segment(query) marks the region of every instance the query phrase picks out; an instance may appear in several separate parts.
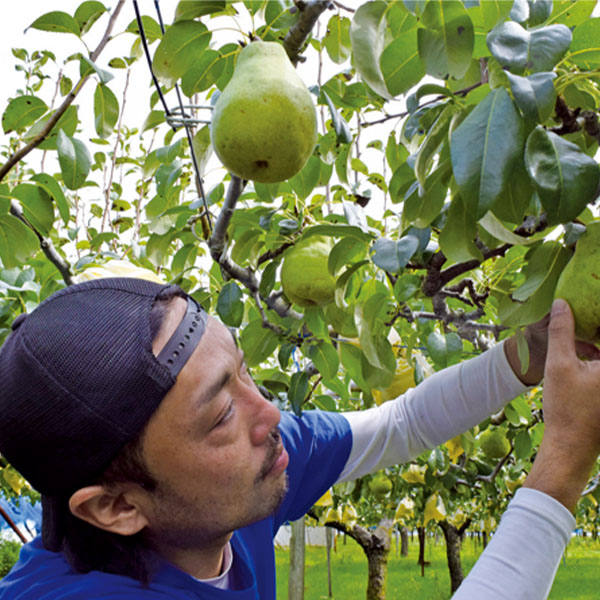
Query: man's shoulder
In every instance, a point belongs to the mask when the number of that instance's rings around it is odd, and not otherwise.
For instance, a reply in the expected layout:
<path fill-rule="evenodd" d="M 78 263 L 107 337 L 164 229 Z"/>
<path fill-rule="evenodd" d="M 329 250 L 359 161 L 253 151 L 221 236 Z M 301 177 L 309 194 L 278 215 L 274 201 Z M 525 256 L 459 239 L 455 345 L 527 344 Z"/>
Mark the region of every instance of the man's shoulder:
<path fill-rule="evenodd" d="M 70 566 L 62 554 L 45 550 L 39 537 L 23 546 L 19 559 L 13 568 L 0 582 L 0 600 L 79 600 L 99 600 L 109 597 L 114 600 L 130 600 L 136 598 L 152 600 L 164 600 L 168 598 L 177 598 L 176 594 L 168 594 L 157 590 L 145 588 L 138 582 L 131 578 L 94 571 L 87 573 L 77 573 Z"/>

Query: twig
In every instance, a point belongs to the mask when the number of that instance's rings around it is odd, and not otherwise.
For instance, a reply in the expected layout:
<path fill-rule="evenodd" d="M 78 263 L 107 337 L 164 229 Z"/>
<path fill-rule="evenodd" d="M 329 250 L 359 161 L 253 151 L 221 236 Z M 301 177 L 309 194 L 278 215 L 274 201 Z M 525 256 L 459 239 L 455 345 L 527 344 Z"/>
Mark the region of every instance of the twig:
<path fill-rule="evenodd" d="M 103 215 L 101 227 L 101 232 L 103 232 L 106 224 L 107 214 L 110 215 L 110 210 L 111 206 L 110 199 L 110 193 L 114 177 L 114 173 L 116 165 L 118 149 L 121 139 L 123 114 L 124 115 L 127 93 L 130 77 L 130 69 L 127 69 L 126 79 L 123 91 L 121 111 L 119 116 L 119 120 L 117 126 L 117 134 L 114 146 L 109 177 L 105 191 L 105 204 L 106 208 Z"/>

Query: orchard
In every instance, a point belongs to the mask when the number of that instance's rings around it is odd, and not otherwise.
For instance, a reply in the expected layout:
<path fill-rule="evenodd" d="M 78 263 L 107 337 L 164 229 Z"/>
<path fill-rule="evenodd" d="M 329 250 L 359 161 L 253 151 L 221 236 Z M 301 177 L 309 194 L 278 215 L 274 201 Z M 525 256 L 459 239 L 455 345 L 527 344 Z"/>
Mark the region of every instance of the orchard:
<path fill-rule="evenodd" d="M 136 274 L 178 284 L 234 331 L 260 390 L 284 410 L 363 410 L 394 398 L 432 373 L 479 353 L 546 315 L 556 293 L 573 304 L 581 337 L 598 340 L 600 231 L 595 223 L 600 192 L 600 20 L 594 0 L 345 0 L 189 0 L 173 3 L 83 1 L 72 15 L 51 1 L 29 27 L 47 33 L 47 48 L 13 48 L 13 63 L 23 80 L 2 109 L 3 138 L 0 171 L 0 337 L 5 338 L 15 317 L 63 286 L 94 276 Z M 393 527 L 415 529 L 424 546 L 427 532 L 440 528 L 446 541 L 452 591 L 461 583 L 460 541 L 466 530 L 490 533 L 530 467 L 544 429 L 541 387 L 524 394 L 479 426 L 414 461 L 337 487 L 311 514 L 316 519 L 350 535 L 364 549 L 368 564 L 368 599 L 384 598 L 387 558 Z M 592 479 L 577 512 L 582 525 L 596 530 L 599 477 Z M 6 495 L 36 494 L 4 460 L 0 477 Z M 135 116 L 124 117 L 134 75 L 145 82 Z M 528 365 L 527 343 L 520 333 L 522 370 Z M 52 40 L 69 49 L 65 58 L 57 59 Z"/>

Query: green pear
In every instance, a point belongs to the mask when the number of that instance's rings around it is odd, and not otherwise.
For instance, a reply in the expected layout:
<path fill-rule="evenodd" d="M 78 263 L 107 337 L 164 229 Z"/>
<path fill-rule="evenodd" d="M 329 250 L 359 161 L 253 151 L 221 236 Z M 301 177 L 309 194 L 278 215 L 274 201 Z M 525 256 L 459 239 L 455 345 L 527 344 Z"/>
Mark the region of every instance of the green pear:
<path fill-rule="evenodd" d="M 334 300 L 335 295 L 335 279 L 330 273 L 328 267 L 328 259 L 334 243 L 330 237 L 320 236 L 315 235 L 298 241 L 294 246 L 286 251 L 281 270 L 281 285 L 287 298 L 301 307 L 323 306 Z"/>
<path fill-rule="evenodd" d="M 554 296 L 566 300 L 570 306 L 575 320 L 575 334 L 578 339 L 596 343 L 600 342 L 600 220 L 587 224 L 585 233 L 577 240 L 575 253 L 562 271 L 557 283 Z"/>
<path fill-rule="evenodd" d="M 249 43 L 240 53 L 233 76 L 215 104 L 211 124 L 211 139 L 214 150 L 225 167 L 240 178 L 265 183 L 279 182 L 290 178 L 301 170 L 313 152 L 317 139 L 317 115 L 310 93 L 290 61 L 282 45 L 275 42 L 258 42 Z"/>

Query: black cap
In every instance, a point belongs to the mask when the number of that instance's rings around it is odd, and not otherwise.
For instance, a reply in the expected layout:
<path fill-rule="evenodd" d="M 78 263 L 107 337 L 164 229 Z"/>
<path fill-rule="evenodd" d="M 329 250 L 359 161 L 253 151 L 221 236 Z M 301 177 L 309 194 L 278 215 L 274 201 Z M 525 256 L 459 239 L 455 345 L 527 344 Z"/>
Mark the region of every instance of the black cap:
<path fill-rule="evenodd" d="M 188 295 L 188 310 L 182 322 L 157 359 L 153 354 L 149 315 L 156 298 L 168 286 L 140 279 L 126 278 L 105 278 L 66 287 L 45 300 L 30 314 L 16 318 L 11 333 L 0 351 L 0 453 L 39 491 L 46 496 L 63 497 L 102 473 L 125 445 L 140 433 L 166 394 L 174 384 L 178 373 L 200 340 L 206 324 L 206 314 Z"/>

